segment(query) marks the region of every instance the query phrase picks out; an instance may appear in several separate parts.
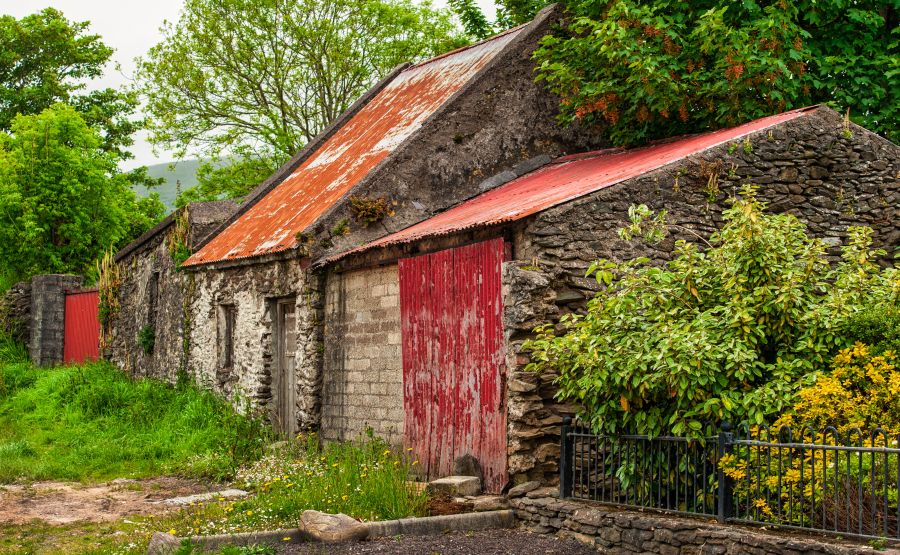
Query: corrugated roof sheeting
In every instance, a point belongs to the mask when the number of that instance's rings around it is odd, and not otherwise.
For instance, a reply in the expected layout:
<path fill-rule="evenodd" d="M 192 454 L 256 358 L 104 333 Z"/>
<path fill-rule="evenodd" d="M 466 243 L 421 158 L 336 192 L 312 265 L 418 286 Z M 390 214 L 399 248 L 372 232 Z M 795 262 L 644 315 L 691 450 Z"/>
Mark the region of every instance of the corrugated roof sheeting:
<path fill-rule="evenodd" d="M 683 159 L 713 147 L 802 116 L 816 107 L 787 112 L 753 121 L 743 125 L 631 150 L 606 150 L 563 157 L 533 172 L 485 193 L 420 223 L 345 253 L 329 258 L 324 262 L 331 262 L 351 254 L 394 244 L 408 243 L 426 237 L 444 235 L 472 228 L 488 226 L 517 220 Z"/>
<path fill-rule="evenodd" d="M 190 265 L 263 255 L 288 249 L 297 245 L 296 235 L 305 229 L 337 202 L 404 141 L 409 137 L 456 92 L 460 89 L 522 31 L 521 27 L 481 43 L 461 49 L 408 68 L 400 73 L 288 177 L 256 204 L 191 257 L 185 264 Z"/>

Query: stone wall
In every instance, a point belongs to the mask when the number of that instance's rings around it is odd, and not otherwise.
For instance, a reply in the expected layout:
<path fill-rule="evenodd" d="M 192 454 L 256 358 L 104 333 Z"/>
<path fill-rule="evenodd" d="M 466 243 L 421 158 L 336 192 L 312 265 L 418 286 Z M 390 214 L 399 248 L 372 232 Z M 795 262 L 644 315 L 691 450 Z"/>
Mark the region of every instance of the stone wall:
<path fill-rule="evenodd" d="M 187 369 L 187 345 L 185 341 L 185 330 L 191 316 L 187 311 L 194 283 L 189 274 L 176 268 L 175 247 L 179 242 L 188 247 L 202 238 L 235 207 L 231 201 L 222 202 L 194 203 L 170 216 L 158 226 L 125 248 L 116 257 L 120 272 L 121 284 L 118 291 L 119 310 L 109 316 L 104 329 L 103 356 L 130 375 L 137 377 L 151 377 L 171 382 L 176 380 L 179 372 Z M 151 335 L 153 339 L 152 346 L 145 340 Z"/>
<path fill-rule="evenodd" d="M 533 532 L 580 540 L 610 555 L 631 555 L 637 553 L 652 553 L 664 555 L 736 555 L 741 554 L 764 555 L 853 555 L 874 553 L 872 548 L 822 536 L 812 536 L 794 532 L 779 534 L 748 527 L 732 525 L 719 525 L 712 520 L 662 515 L 658 513 L 621 510 L 613 507 L 568 500 L 559 500 L 553 497 L 524 497 L 511 500 L 511 504 L 525 528 Z M 891 549 L 883 552 L 897 554 L 899 550 Z"/>
<path fill-rule="evenodd" d="M 402 442 L 404 426 L 403 375 L 401 360 L 401 346 L 399 280 L 397 265 L 386 266 L 329 275 L 326 282 L 325 311 L 325 348 L 321 431 L 323 438 L 330 440 L 354 439 L 371 427 L 375 434 L 393 443 Z"/>
<path fill-rule="evenodd" d="M 17 283 L 8 289 L 0 299 L 0 333 L 6 334 L 22 344 L 28 344 L 30 339 L 31 309 L 31 280 Z"/>
<path fill-rule="evenodd" d="M 50 366 L 62 363 L 64 352 L 64 341 L 65 291 L 80 288 L 84 279 L 80 276 L 51 274 L 34 276 L 31 281 L 31 316 L 29 348 L 29 355 L 34 364 L 40 366 Z"/>
<path fill-rule="evenodd" d="M 585 277 L 586 268 L 596 259 L 624 260 L 644 255 L 658 264 L 670 259 L 676 239 L 697 240 L 690 232 L 676 231 L 659 245 L 649 245 L 641 241 L 625 242 L 618 237 L 617 230 L 627 224 L 628 206 L 644 203 L 654 210 L 667 210 L 669 222 L 706 237 L 722 225 L 722 211 L 729 206 L 728 200 L 745 183 L 758 184 L 760 197 L 769 203 L 770 212 L 791 212 L 807 224 L 809 233 L 826 241 L 831 259 L 836 260 L 849 225 L 866 225 L 875 229 L 875 244 L 893 253 L 900 241 L 900 147 L 855 125 L 846 126 L 840 114 L 821 108 L 808 115 L 753 134 L 737 142 L 718 146 L 679 162 L 550 209 L 517 225 L 513 234 L 517 272 L 540 294 L 519 296 L 519 314 L 535 313 L 552 322 L 564 313 L 580 310 L 597 289 L 596 279 Z M 521 340 L 529 337 L 529 326 L 509 324 L 510 361 L 515 361 L 514 375 L 522 376 L 521 392 L 511 391 L 510 449 L 517 452 L 514 483 L 538 477 L 542 468 L 546 481 L 556 480 L 556 463 L 542 455 L 557 448 L 559 418 L 575 408 L 553 401 L 552 375 L 539 376 L 521 374 L 528 357 L 520 352 Z M 528 325 L 541 318 L 527 317 Z"/>
<path fill-rule="evenodd" d="M 322 312 L 322 285 L 319 278 L 306 273 L 297 259 L 271 260 L 264 264 L 240 265 L 223 268 L 204 268 L 190 273 L 192 295 L 189 308 L 190 322 L 188 369 L 199 382 L 232 397 L 248 400 L 253 406 L 265 409 L 271 408 L 273 371 L 275 367 L 275 339 L 273 335 L 274 304 L 279 300 L 293 299 L 295 304 L 297 344 L 285 346 L 296 362 L 296 414 L 298 429 L 316 428 L 319 422 L 322 344 L 321 328 Z M 234 307 L 235 313 L 233 336 L 234 346 L 232 367 L 224 367 L 221 352 L 224 331 L 220 308 L 224 306 Z"/>

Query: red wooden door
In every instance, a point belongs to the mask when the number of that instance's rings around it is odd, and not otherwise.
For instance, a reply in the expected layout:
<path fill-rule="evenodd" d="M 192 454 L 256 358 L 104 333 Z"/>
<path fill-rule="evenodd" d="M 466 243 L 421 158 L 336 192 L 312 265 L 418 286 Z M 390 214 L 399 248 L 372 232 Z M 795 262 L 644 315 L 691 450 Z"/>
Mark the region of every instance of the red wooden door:
<path fill-rule="evenodd" d="M 100 325 L 98 315 L 99 299 L 97 290 L 90 290 L 86 291 L 67 292 L 65 300 L 64 333 L 64 363 L 79 363 L 89 360 L 96 360 L 99 355 L 99 345 Z"/>
<path fill-rule="evenodd" d="M 404 423 L 406 440 L 430 479 L 452 474 L 454 459 L 469 453 L 479 460 L 483 470 L 485 491 L 501 492 L 507 481 L 506 384 L 501 288 L 501 266 L 504 250 L 503 239 L 498 239 L 401 260 L 399 264 L 405 418 Z"/>

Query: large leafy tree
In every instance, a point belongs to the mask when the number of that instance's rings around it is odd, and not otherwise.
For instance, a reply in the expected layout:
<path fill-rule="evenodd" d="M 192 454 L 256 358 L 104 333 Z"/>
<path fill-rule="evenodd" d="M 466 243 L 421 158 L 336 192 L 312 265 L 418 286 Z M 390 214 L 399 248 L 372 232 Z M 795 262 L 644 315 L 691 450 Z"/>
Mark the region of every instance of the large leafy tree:
<path fill-rule="evenodd" d="M 139 88 L 147 101 L 152 141 L 184 155 L 189 154 L 216 161 L 225 154 L 242 165 L 229 175 L 230 189 L 217 191 L 212 180 L 202 196 L 231 195 L 249 190 L 257 179 L 234 188 L 241 176 L 259 175 L 259 168 L 276 168 L 350 106 L 357 97 L 399 63 L 426 58 L 463 44 L 466 40 L 454 22 L 450 13 L 408 0 L 187 0 L 181 19 L 163 28 L 164 38 L 139 65 Z"/>
<path fill-rule="evenodd" d="M 561 331 L 551 324 L 541 327 L 537 338 L 526 345 L 532 354 L 531 369 L 558 372 L 559 397 L 580 402 L 593 427 L 609 432 L 628 430 L 657 434 L 667 431 L 702 435 L 707 424 L 723 421 L 761 423 L 774 418 L 791 405 L 798 390 L 815 372 L 826 370 L 831 355 L 850 341 L 852 318 L 863 310 L 900 306 L 900 274 L 894 269 L 881 270 L 878 262 L 885 252 L 870 250 L 872 229 L 852 227 L 841 264 L 830 266 L 822 241 L 808 237 L 804 226 L 795 216 L 764 214 L 764 206 L 748 188 L 743 197 L 724 213 L 725 225 L 703 247 L 679 240 L 674 259 L 660 268 L 640 259 L 619 263 L 601 260 L 591 270 L 603 288 L 589 303 L 585 314 L 564 317 Z M 624 231 L 652 232 L 647 210 L 632 212 L 635 223 Z"/>
<path fill-rule="evenodd" d="M 562 119 L 598 123 L 607 128 L 614 143 L 627 145 L 665 136 L 737 124 L 750 119 L 817 102 L 831 102 L 861 124 L 897 141 L 900 124 L 900 29 L 898 25 L 899 0 L 746 0 L 739 2 L 720 0 L 568 0 L 569 24 L 547 37 L 535 55 L 540 64 L 539 78 L 562 97 Z M 502 0 L 501 4 L 519 20 L 530 17 L 542 3 L 529 0 Z"/>
<path fill-rule="evenodd" d="M 99 36 L 88 32 L 89 22 L 72 22 L 56 9 L 48 8 L 18 20 L 8 15 L 0 16 L 0 130 L 9 131 L 16 116 L 38 114 L 57 103 L 65 102 L 76 108 L 88 124 L 100 130 L 104 149 L 113 152 L 121 158 L 131 158 L 127 150 L 132 143 L 132 135 L 140 126 L 140 122 L 132 117 L 138 103 L 134 93 L 107 88 L 87 91 L 87 84 L 102 74 L 114 51 L 104 44 Z"/>
<path fill-rule="evenodd" d="M 91 127 L 77 110 L 67 104 L 56 104 L 35 115 L 19 115 L 12 120 L 9 133 L 0 132 L 0 267 L 5 275 L 21 278 L 38 273 L 81 273 L 89 270 L 94 260 L 110 248 L 114 248 L 148 228 L 161 216 L 161 204 L 153 199 L 138 200 L 129 186 L 130 177 L 118 171 L 119 156 L 107 149 L 105 139 L 99 130 Z"/>

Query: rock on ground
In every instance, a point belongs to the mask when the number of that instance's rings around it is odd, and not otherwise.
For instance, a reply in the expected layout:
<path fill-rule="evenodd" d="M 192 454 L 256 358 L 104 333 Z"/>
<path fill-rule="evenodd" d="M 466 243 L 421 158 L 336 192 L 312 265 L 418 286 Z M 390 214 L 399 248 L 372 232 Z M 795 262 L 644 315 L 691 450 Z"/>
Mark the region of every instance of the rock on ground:
<path fill-rule="evenodd" d="M 322 542 L 333 542 L 356 541 L 368 538 L 369 530 L 365 525 L 344 514 L 330 514 L 312 510 L 307 510 L 302 513 L 300 521 L 300 528 L 309 538 Z"/>

